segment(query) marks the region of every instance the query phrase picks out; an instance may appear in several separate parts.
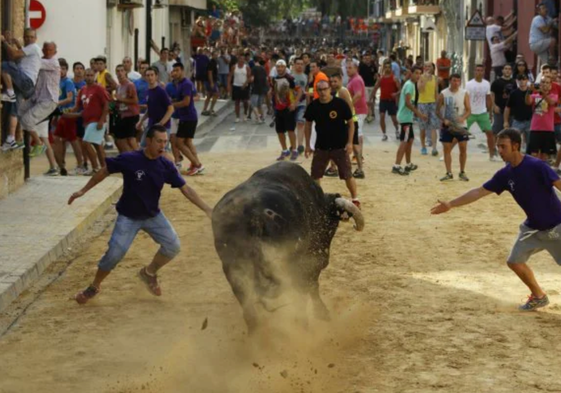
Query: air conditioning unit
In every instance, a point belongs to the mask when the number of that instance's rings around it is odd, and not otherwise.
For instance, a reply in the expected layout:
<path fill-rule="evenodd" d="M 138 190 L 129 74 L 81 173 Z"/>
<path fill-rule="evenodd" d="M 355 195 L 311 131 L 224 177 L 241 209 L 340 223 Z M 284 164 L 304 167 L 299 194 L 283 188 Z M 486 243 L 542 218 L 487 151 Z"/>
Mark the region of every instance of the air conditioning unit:
<path fill-rule="evenodd" d="M 427 32 L 432 32 L 436 31 L 436 27 L 434 18 L 429 16 L 422 15 L 420 19 L 420 25 L 422 32 L 429 33 Z"/>
<path fill-rule="evenodd" d="M 119 2 L 119 0 L 107 0 L 106 3 L 107 8 L 111 8 L 117 6 Z"/>
<path fill-rule="evenodd" d="M 122 9 L 140 8 L 144 7 L 144 0 L 119 0 L 118 8 Z"/>

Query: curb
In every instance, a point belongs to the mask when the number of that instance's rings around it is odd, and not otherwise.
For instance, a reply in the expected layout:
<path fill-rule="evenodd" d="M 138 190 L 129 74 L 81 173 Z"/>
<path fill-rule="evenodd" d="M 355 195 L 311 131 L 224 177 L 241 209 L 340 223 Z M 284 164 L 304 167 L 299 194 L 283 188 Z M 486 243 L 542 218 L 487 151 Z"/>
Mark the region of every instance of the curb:
<path fill-rule="evenodd" d="M 0 312 L 6 309 L 19 295 L 33 284 L 50 264 L 60 258 L 67 249 L 86 231 L 91 227 L 93 223 L 103 216 L 110 207 L 115 199 L 119 196 L 122 191 L 122 184 L 121 184 L 80 222 L 55 245 L 35 262 L 32 267 L 27 269 L 23 268 L 14 272 L 0 281 Z"/>
<path fill-rule="evenodd" d="M 232 113 L 233 102 L 230 98 L 227 103 L 222 106 L 217 112 L 217 116 L 211 117 L 207 117 L 208 120 L 206 121 L 197 128 L 195 136 L 195 140 L 204 138 L 207 134 L 213 130 L 219 123 L 223 122 L 226 117 Z"/>

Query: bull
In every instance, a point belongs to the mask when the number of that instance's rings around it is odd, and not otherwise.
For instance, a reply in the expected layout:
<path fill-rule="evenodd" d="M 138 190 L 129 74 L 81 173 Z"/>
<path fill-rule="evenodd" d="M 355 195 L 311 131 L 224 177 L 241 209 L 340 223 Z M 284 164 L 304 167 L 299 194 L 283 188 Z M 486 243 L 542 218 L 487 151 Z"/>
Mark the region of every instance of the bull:
<path fill-rule="evenodd" d="M 361 211 L 353 204 L 337 194 L 324 193 L 303 168 L 293 163 L 280 162 L 260 170 L 255 173 L 246 181 L 227 193 L 217 204 L 213 210 L 212 225 L 216 250 L 222 262 L 224 273 L 243 310 L 243 315 L 250 334 L 258 327 L 258 306 L 262 305 L 267 311 L 272 311 L 267 305 L 270 299 L 278 298 L 288 285 L 298 293 L 311 298 L 314 314 L 318 319 L 329 320 L 329 312 L 319 293 L 319 275 L 329 264 L 330 246 L 340 221 L 354 220 L 356 230 L 361 231 L 365 225 Z M 279 274 L 278 269 L 277 258 L 283 259 L 284 275 Z M 271 257 L 269 250 L 279 250 Z"/>

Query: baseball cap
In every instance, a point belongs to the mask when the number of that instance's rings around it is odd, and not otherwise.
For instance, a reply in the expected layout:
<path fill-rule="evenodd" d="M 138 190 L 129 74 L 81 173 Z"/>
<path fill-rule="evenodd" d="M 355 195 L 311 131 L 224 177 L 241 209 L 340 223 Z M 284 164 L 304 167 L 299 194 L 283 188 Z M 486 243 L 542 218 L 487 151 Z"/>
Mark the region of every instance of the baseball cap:
<path fill-rule="evenodd" d="M 283 60 L 281 59 L 276 62 L 276 66 L 287 66 L 286 62 Z"/>

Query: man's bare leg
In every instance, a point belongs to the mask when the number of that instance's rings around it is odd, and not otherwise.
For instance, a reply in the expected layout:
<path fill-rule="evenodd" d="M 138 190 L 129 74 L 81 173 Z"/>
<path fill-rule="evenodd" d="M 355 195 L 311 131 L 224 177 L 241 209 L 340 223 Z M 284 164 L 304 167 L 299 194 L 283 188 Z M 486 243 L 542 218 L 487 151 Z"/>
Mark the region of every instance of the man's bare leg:
<path fill-rule="evenodd" d="M 535 297 L 542 298 L 546 294 L 539 285 L 536 280 L 533 272 L 531 268 L 525 263 L 507 263 L 508 267 L 513 271 L 530 290 Z"/>

